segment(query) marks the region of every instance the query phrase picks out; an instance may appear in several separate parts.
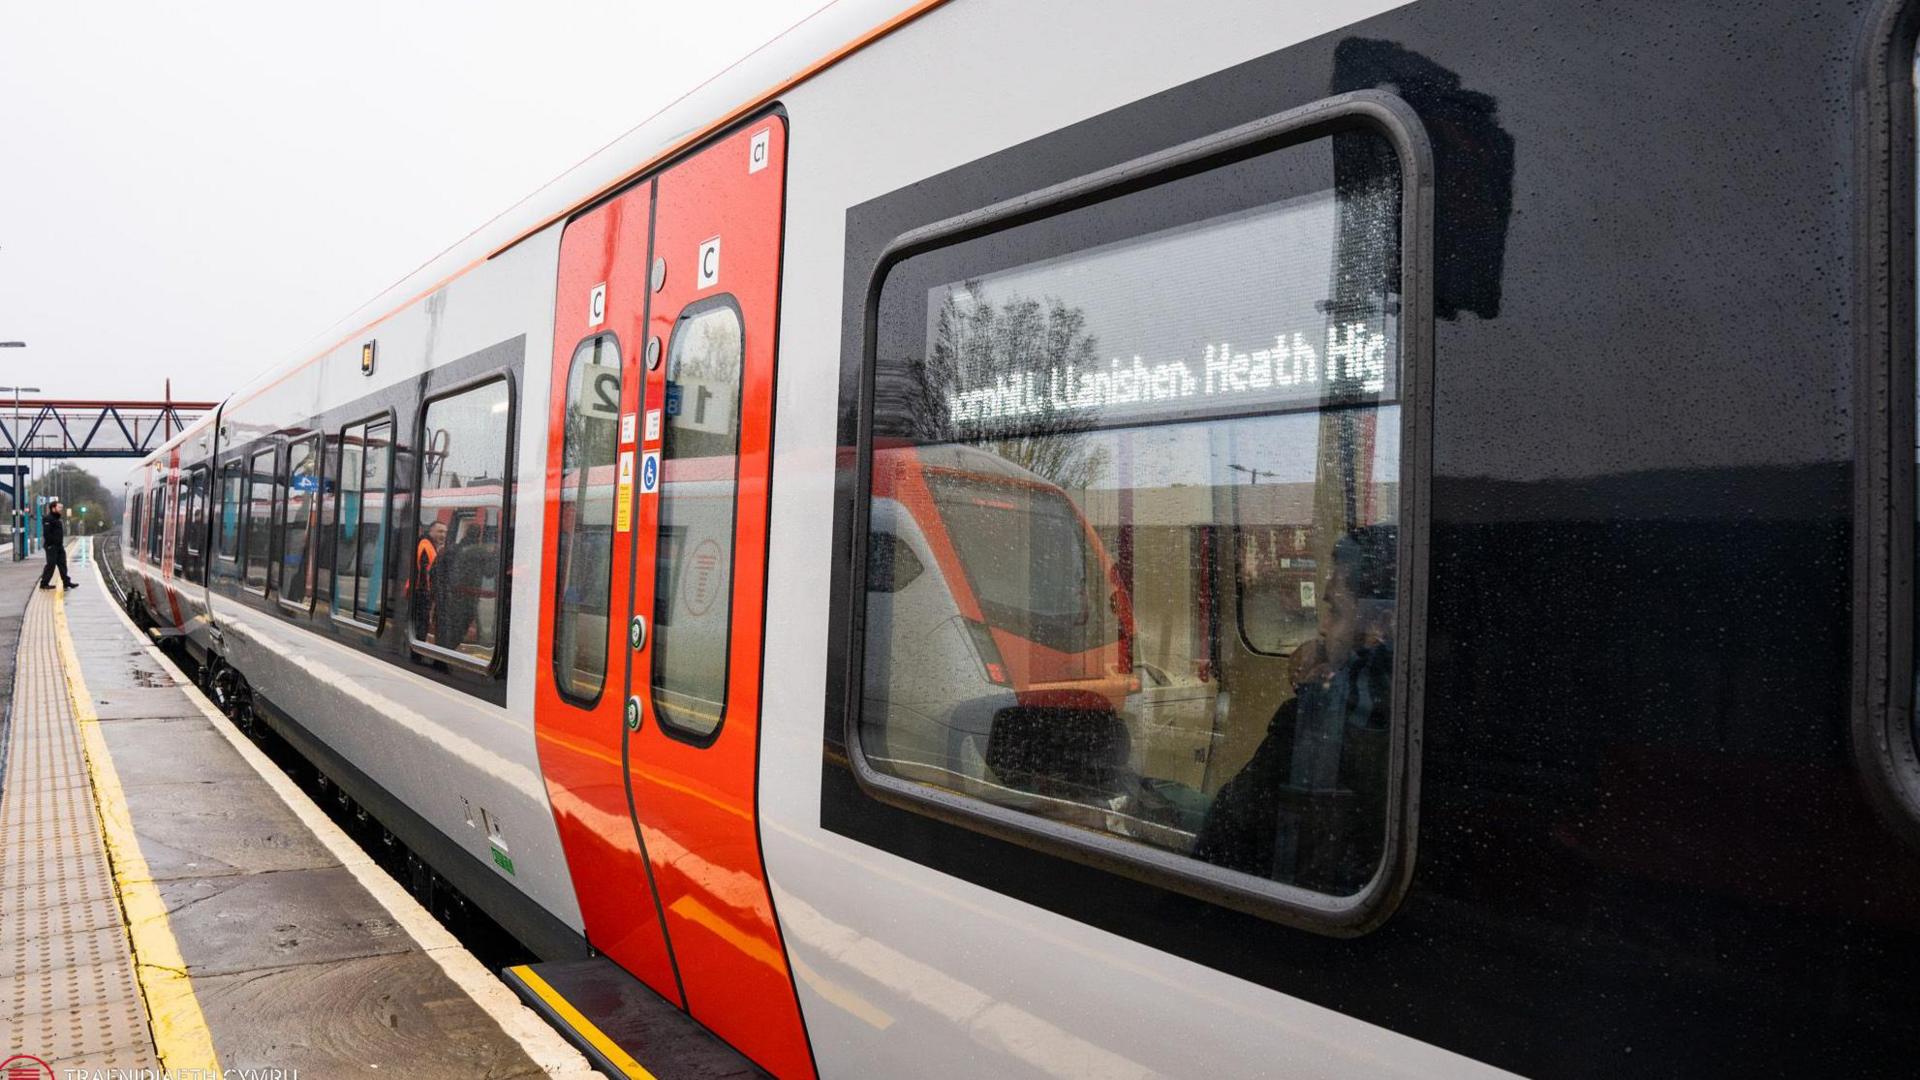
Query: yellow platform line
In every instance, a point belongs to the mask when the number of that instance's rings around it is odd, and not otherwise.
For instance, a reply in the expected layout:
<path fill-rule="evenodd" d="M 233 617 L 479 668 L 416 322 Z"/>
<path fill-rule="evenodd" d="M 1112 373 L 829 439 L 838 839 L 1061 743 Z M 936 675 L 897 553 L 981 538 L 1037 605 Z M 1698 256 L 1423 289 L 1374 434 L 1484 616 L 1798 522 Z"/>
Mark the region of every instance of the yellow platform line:
<path fill-rule="evenodd" d="M 638 1080 L 656 1080 L 654 1076 L 600 1030 L 527 965 L 520 965 L 507 969 L 527 986 L 570 1027 L 588 1041 L 610 1063 L 628 1077 Z"/>
<path fill-rule="evenodd" d="M 178 1075 L 182 1070 L 198 1070 L 201 1076 L 220 1076 L 221 1070 L 204 1016 L 167 917 L 167 909 L 141 853 L 128 806 L 79 665 L 65 617 L 63 592 L 52 594 L 56 645 L 60 656 L 73 717 L 80 728 L 105 842 L 135 963 L 135 972 L 146 1006 L 156 1052 L 163 1066 Z"/>

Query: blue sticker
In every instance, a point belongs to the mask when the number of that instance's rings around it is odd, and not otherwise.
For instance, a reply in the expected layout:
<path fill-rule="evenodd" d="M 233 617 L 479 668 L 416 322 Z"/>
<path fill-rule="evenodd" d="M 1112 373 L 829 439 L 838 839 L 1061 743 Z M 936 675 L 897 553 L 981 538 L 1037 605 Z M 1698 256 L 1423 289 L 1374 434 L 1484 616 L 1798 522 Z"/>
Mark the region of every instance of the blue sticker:
<path fill-rule="evenodd" d="M 641 471 L 641 493 L 646 494 L 652 493 L 657 489 L 659 477 L 659 463 L 660 459 L 658 451 L 647 451 L 643 457 Z"/>
<path fill-rule="evenodd" d="M 677 383 L 669 382 L 666 387 L 665 402 L 665 412 L 667 416 L 677 416 L 681 414 L 682 401 L 681 386 Z"/>

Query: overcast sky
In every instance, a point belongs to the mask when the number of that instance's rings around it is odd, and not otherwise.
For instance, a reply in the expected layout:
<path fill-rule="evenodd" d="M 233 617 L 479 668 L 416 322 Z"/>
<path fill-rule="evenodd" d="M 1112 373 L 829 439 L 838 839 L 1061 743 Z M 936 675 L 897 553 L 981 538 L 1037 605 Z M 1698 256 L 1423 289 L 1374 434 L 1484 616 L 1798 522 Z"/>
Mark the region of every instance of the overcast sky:
<path fill-rule="evenodd" d="M 177 4 L 123 1 L 0 0 L 0 340 L 26 340 L 28 348 L 0 350 L 0 384 L 24 383 L 61 397 L 157 398 L 168 375 L 176 397 L 213 400 L 289 353 L 472 230 L 699 83 L 824 5 L 827 0 L 712 0 L 688 5 L 616 0 L 346 0 L 302 6 L 222 0 Z M 95 472 L 117 478 L 121 462 L 91 462 Z"/>

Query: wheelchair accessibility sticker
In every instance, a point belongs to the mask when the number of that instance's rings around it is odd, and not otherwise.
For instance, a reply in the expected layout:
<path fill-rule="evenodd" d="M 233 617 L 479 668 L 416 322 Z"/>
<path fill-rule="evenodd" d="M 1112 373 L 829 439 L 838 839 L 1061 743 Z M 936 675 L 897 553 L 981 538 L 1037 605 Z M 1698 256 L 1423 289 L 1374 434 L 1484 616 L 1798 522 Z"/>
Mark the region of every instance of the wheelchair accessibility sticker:
<path fill-rule="evenodd" d="M 652 494 L 657 490 L 659 481 L 660 463 L 660 453 L 657 449 L 643 453 L 640 474 L 641 494 Z"/>

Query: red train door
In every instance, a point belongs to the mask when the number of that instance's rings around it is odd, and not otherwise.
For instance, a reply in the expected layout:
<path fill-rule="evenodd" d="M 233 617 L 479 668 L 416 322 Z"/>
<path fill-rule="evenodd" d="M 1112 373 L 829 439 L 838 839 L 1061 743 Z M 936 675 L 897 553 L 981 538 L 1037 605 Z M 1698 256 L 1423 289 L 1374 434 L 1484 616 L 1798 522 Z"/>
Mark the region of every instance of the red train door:
<path fill-rule="evenodd" d="M 539 656 L 536 662 L 536 734 L 543 771 L 591 945 L 684 1008 L 644 848 L 632 820 L 623 761 L 625 653 L 633 582 L 632 473 L 642 379 L 653 183 L 648 181 L 574 219 L 563 233 L 556 302 L 545 506 Z M 422 547 L 413 554 L 417 562 L 435 555 Z"/>
<path fill-rule="evenodd" d="M 657 177 L 646 394 L 637 482 L 636 621 L 629 657 L 628 708 L 639 713 L 626 744 L 635 817 L 653 859 L 658 895 L 691 1015 L 764 1067 L 782 1077 L 812 1076 L 812 1061 L 761 861 L 755 800 L 776 333 L 784 196 L 785 118 L 769 114 Z"/>
<path fill-rule="evenodd" d="M 760 856 L 755 795 L 776 327 L 784 192 L 785 118 L 771 114 L 574 220 L 563 235 L 555 330 L 536 723 L 543 769 L 578 893 L 589 941 L 767 1070 L 784 1077 L 812 1077 L 812 1060 Z"/>

